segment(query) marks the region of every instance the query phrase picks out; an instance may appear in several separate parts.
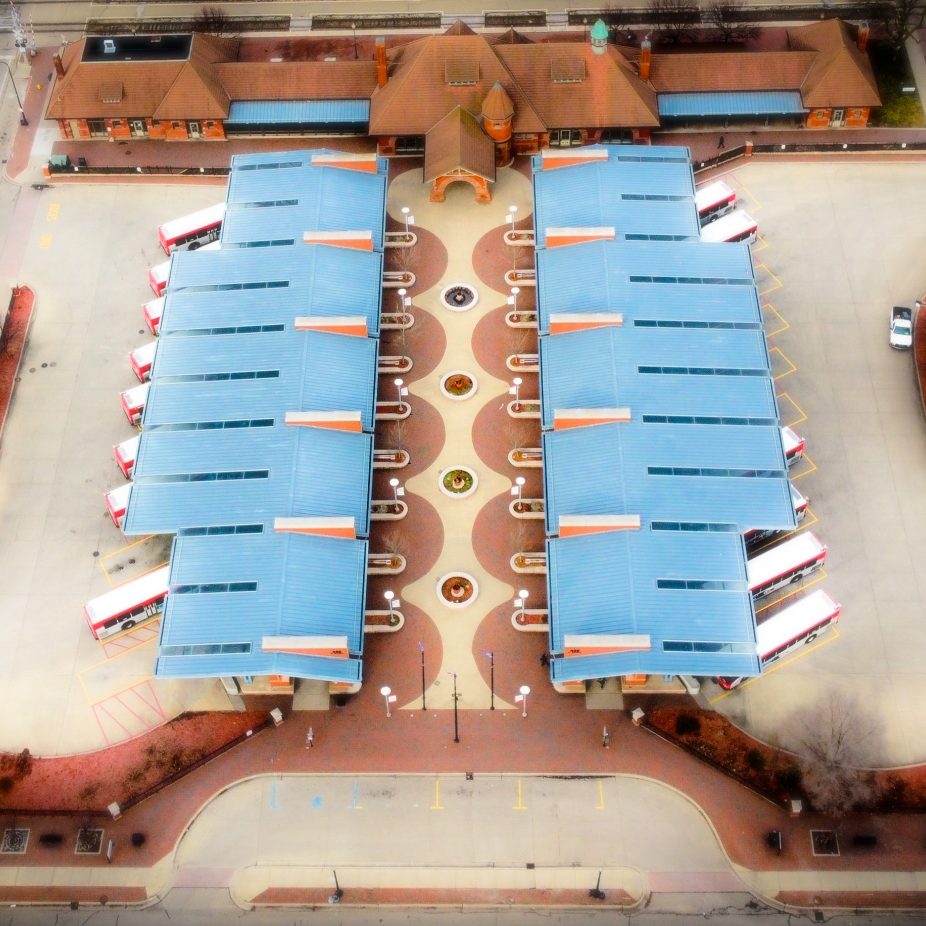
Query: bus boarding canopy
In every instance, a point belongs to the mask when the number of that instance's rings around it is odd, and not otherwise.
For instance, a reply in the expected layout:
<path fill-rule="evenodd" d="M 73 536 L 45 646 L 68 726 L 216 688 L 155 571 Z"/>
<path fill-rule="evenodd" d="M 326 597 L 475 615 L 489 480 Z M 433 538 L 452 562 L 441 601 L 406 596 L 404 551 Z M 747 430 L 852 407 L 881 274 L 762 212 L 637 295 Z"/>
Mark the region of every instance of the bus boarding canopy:
<path fill-rule="evenodd" d="M 547 229 L 565 227 L 614 227 L 616 237 L 699 238 L 699 221 L 694 199 L 695 193 L 690 157 L 687 148 L 659 146 L 645 149 L 641 146 L 602 146 L 581 149 L 584 158 L 576 161 L 570 151 L 548 151 L 532 159 L 532 177 L 534 200 L 534 232 L 538 249 L 547 246 Z"/>
<path fill-rule="evenodd" d="M 221 236 L 222 246 L 284 240 L 302 241 L 305 232 L 370 232 L 372 250 L 381 251 L 384 245 L 388 162 L 371 154 L 354 155 L 319 149 L 239 155 L 232 157 L 225 218 Z"/>
<path fill-rule="evenodd" d="M 761 327 L 713 328 L 648 327 L 632 328 L 625 326 L 593 328 L 539 338 L 542 427 L 546 430 L 554 428 L 556 410 L 628 407 L 635 421 L 644 416 L 669 416 L 700 420 L 723 419 L 732 425 L 777 424 L 779 415 L 773 379 L 768 375 L 751 375 L 755 370 L 767 371 L 768 357 Z M 729 369 L 730 375 L 697 375 L 692 368 Z"/>
<path fill-rule="evenodd" d="M 353 517 L 357 536 L 368 536 L 370 517 L 373 435 L 319 426 L 288 425 L 280 420 L 271 427 L 256 425 L 229 429 L 144 431 L 141 436 L 133 476 L 134 481 L 123 528 L 126 535 L 173 533 L 181 530 L 225 526 L 261 526 L 267 531 L 278 517 Z"/>
<path fill-rule="evenodd" d="M 370 103 L 368 99 L 291 100 L 255 100 L 230 102 L 229 114 L 223 123 L 227 133 L 294 134 L 314 133 L 328 136 L 339 134 L 368 134 Z"/>
<path fill-rule="evenodd" d="M 631 674 L 756 675 L 760 671 L 751 598 L 747 587 L 741 537 L 736 533 L 688 533 L 675 530 L 655 531 L 646 529 L 594 533 L 547 540 L 547 553 L 551 651 L 557 655 L 550 663 L 554 683 Z"/>
<path fill-rule="evenodd" d="M 763 427 L 645 423 L 635 416 L 632 421 L 597 424 L 542 433 L 546 527 L 548 535 L 558 535 L 561 515 L 640 515 L 646 527 L 655 522 L 732 525 L 742 531 L 752 528 L 792 529 L 796 522 L 777 421 Z"/>
<path fill-rule="evenodd" d="M 783 116 L 804 114 L 809 110 L 804 106 L 800 91 L 769 90 L 765 91 L 740 91 L 663 93 L 657 94 L 657 103 L 660 117 L 669 118 Z"/>
<path fill-rule="evenodd" d="M 195 336 L 162 334 L 158 341 L 142 423 L 145 431 L 183 423 L 205 424 L 271 418 L 278 424 L 287 412 L 308 411 L 359 411 L 361 430 L 372 431 L 374 426 L 379 341 L 314 330 L 293 330 L 291 322 L 287 330 Z"/>
<path fill-rule="evenodd" d="M 746 243 L 707 243 L 699 241 L 638 241 L 595 240 L 568 246 L 538 249 L 535 255 L 538 296 L 538 322 L 541 335 L 551 331 L 551 315 L 602 312 L 622 312 L 625 326 L 637 320 L 699 320 L 698 304 L 717 305 L 717 312 L 725 311 L 732 320 L 744 316 L 756 322 L 761 320 L 750 251 Z"/>
<path fill-rule="evenodd" d="M 171 559 L 168 595 L 164 613 L 155 676 L 160 677 L 218 677 L 279 675 L 336 682 L 358 682 L 361 676 L 368 541 L 287 533 L 258 534 L 215 536 L 180 536 L 175 539 Z"/>
<path fill-rule="evenodd" d="M 379 336 L 383 272 L 383 254 L 379 252 L 303 243 L 301 231 L 294 243 L 262 247 L 180 252 L 174 254 L 160 324 L 161 334 L 204 328 L 291 323 L 295 317 L 362 317 L 369 337 Z"/>

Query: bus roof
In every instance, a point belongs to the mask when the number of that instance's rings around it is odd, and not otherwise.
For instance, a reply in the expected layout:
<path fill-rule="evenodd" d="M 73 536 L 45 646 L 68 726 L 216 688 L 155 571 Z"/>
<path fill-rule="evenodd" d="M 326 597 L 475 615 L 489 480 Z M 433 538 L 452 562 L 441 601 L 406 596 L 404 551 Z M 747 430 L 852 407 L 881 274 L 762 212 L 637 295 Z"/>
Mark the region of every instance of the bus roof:
<path fill-rule="evenodd" d="M 89 601 L 85 606 L 86 613 L 94 624 L 120 614 L 133 607 L 167 593 L 169 568 L 165 565 L 117 587 Z"/>
<path fill-rule="evenodd" d="M 747 561 L 747 575 L 750 588 L 760 587 L 777 576 L 782 574 L 792 567 L 818 557 L 826 552 L 826 546 L 820 542 L 814 534 L 808 531 L 797 535 L 770 549 L 761 553 Z"/>
<path fill-rule="evenodd" d="M 706 210 L 719 203 L 736 199 L 736 192 L 722 180 L 717 180 L 696 189 L 695 196 L 696 205 L 699 212 Z"/>
<path fill-rule="evenodd" d="M 223 202 L 204 208 L 184 216 L 167 222 L 159 226 L 158 231 L 159 238 L 162 243 L 169 244 L 178 238 L 195 231 L 203 230 L 219 225 L 223 220 L 227 203 Z"/>
<path fill-rule="evenodd" d="M 842 606 L 836 602 L 823 590 L 817 590 L 780 611 L 759 625 L 757 629 L 757 646 L 760 657 L 764 657 L 799 636 L 808 629 L 829 618 L 837 616 Z"/>
<path fill-rule="evenodd" d="M 757 231 L 758 224 L 749 214 L 742 210 L 737 209 L 704 226 L 701 230 L 701 242 L 725 242 L 741 233 Z"/>

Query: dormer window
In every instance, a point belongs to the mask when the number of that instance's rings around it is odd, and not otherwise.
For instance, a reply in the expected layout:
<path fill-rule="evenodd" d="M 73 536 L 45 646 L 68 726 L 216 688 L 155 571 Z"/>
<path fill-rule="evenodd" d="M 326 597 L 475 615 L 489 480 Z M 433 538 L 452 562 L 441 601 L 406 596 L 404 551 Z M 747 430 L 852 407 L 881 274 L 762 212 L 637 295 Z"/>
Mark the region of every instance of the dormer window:
<path fill-rule="evenodd" d="M 457 59 L 445 63 L 445 81 L 450 86 L 473 86 L 479 81 L 479 68 L 478 61 L 470 59 Z"/>
<path fill-rule="evenodd" d="M 583 59 L 579 58 L 562 58 L 551 61 L 551 78 L 554 83 L 562 84 L 569 83 L 579 83 L 583 82 L 586 76 L 585 63 Z"/>

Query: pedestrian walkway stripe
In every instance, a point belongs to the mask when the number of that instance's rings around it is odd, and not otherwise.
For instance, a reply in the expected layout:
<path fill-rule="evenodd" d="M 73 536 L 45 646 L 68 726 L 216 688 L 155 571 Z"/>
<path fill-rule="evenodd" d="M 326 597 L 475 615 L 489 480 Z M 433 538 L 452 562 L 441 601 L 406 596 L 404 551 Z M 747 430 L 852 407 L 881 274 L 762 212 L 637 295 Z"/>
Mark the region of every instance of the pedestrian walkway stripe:
<path fill-rule="evenodd" d="M 444 809 L 440 801 L 440 782 L 439 778 L 435 778 L 435 794 L 434 803 L 430 809 L 435 811 Z"/>
<path fill-rule="evenodd" d="M 270 810 L 276 811 L 279 809 L 277 801 L 277 790 L 276 786 L 277 784 L 276 780 L 271 781 L 270 802 Z"/>
<path fill-rule="evenodd" d="M 350 810 L 362 810 L 363 808 L 359 801 L 359 783 L 355 781 L 352 788 L 352 801 L 349 807 Z"/>
<path fill-rule="evenodd" d="M 523 804 L 522 795 L 522 782 L 519 777 L 517 780 L 517 804 L 512 808 L 515 810 L 524 810 L 529 809 Z"/>
<path fill-rule="evenodd" d="M 598 791 L 599 801 L 596 807 L 597 810 L 604 810 L 605 808 L 604 790 L 603 785 L 603 781 L 599 779 L 597 783 L 598 787 Z"/>

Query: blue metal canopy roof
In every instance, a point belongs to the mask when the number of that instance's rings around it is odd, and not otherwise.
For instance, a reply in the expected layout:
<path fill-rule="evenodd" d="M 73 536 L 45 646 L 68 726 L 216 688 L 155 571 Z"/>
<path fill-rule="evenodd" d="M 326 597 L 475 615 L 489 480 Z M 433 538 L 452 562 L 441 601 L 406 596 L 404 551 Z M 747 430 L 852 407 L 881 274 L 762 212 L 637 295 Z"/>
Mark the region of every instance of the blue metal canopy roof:
<path fill-rule="evenodd" d="M 171 555 L 170 588 L 163 617 L 156 677 L 213 677 L 275 674 L 332 681 L 360 681 L 368 546 L 367 541 L 303 535 L 266 533 L 250 535 L 176 537 Z M 265 637 L 346 637 L 350 658 L 341 659 L 262 650 Z M 245 586 L 238 591 L 220 589 L 229 583 Z M 206 594 L 202 586 L 212 586 Z"/>
<path fill-rule="evenodd" d="M 142 432 L 133 475 L 134 481 L 124 523 L 125 534 L 173 533 L 184 528 L 260 524 L 270 528 L 276 517 L 307 516 L 354 516 L 358 536 L 366 536 L 369 530 L 373 439 L 371 434 L 304 426 L 287 426 L 279 423 L 272 427 L 182 431 L 162 430 Z"/>
<path fill-rule="evenodd" d="M 386 159 L 378 159 L 376 173 L 312 163 L 315 156 L 337 154 L 327 150 L 304 150 L 233 156 L 231 165 L 226 212 L 222 227 L 221 240 L 223 247 L 233 243 L 289 239 L 302 240 L 304 231 L 372 231 L 374 250 L 382 250 L 385 230 L 385 204 L 388 168 Z"/>
<path fill-rule="evenodd" d="M 694 199 L 695 189 L 688 148 L 658 146 L 649 150 L 658 152 L 657 156 L 641 156 L 642 147 L 607 146 L 600 149 L 607 152 L 608 160 L 544 170 L 542 157 L 533 157 L 534 219 L 537 247 L 544 247 L 546 230 L 551 227 L 615 227 L 618 236 L 661 236 L 698 238 L 700 226 Z"/>
<path fill-rule="evenodd" d="M 287 411 L 360 411 L 363 430 L 372 431 L 374 425 L 379 341 L 372 339 L 308 330 L 290 331 L 200 336 L 162 335 L 158 342 L 141 426 L 147 431 L 175 423 L 212 422 L 271 417 L 281 420 Z M 206 376 L 213 377 L 228 373 L 230 378 L 211 378 L 198 381 L 177 381 L 178 377 Z M 238 378 L 234 374 L 259 372 L 279 374 L 274 376 Z"/>
<path fill-rule="evenodd" d="M 290 322 L 297 316 L 361 316 L 365 318 L 370 336 L 378 336 L 382 295 L 383 253 L 320 245 L 304 245 L 300 239 L 295 244 L 255 248 L 226 248 L 216 251 L 177 252 L 173 255 L 160 328 L 162 334 L 193 328 L 263 324 Z"/>
<path fill-rule="evenodd" d="M 655 365 L 691 368 L 726 367 L 768 369 L 768 356 L 762 329 L 656 328 L 630 328 L 626 326 L 589 329 L 539 338 L 542 427 L 552 428 L 555 409 L 629 407 L 635 419 L 643 415 L 679 415 L 778 420 L 779 415 L 772 376 L 731 376 L 684 373 L 641 373 L 638 366 Z"/>
<path fill-rule="evenodd" d="M 644 530 L 592 534 L 547 541 L 551 652 L 556 656 L 551 663 L 552 678 L 557 682 L 632 674 L 757 675 L 759 671 L 753 609 L 746 582 L 745 560 L 741 536 L 732 533 L 700 534 Z M 650 650 L 562 658 L 566 634 L 649 634 Z M 692 588 L 659 588 L 659 579 L 691 580 Z"/>
<path fill-rule="evenodd" d="M 733 92 L 707 92 L 661 93 L 656 97 L 660 117 L 700 117 L 786 115 L 806 113 L 807 109 L 803 104 L 800 91 L 737 91 Z"/>
<path fill-rule="evenodd" d="M 640 515 L 645 522 L 662 521 L 733 524 L 743 531 L 750 528 L 789 529 L 796 525 L 778 423 L 765 426 L 741 426 L 644 423 L 635 416 L 632 422 L 601 424 L 542 433 L 544 489 L 547 533 L 558 534 L 560 515 L 613 514 Z"/>
<path fill-rule="evenodd" d="M 237 101 L 230 104 L 229 116 L 224 120 L 225 125 L 281 124 L 290 125 L 328 125 L 369 123 L 370 99 L 360 99 L 348 100 L 338 99 L 333 100 L 275 101 Z"/>

